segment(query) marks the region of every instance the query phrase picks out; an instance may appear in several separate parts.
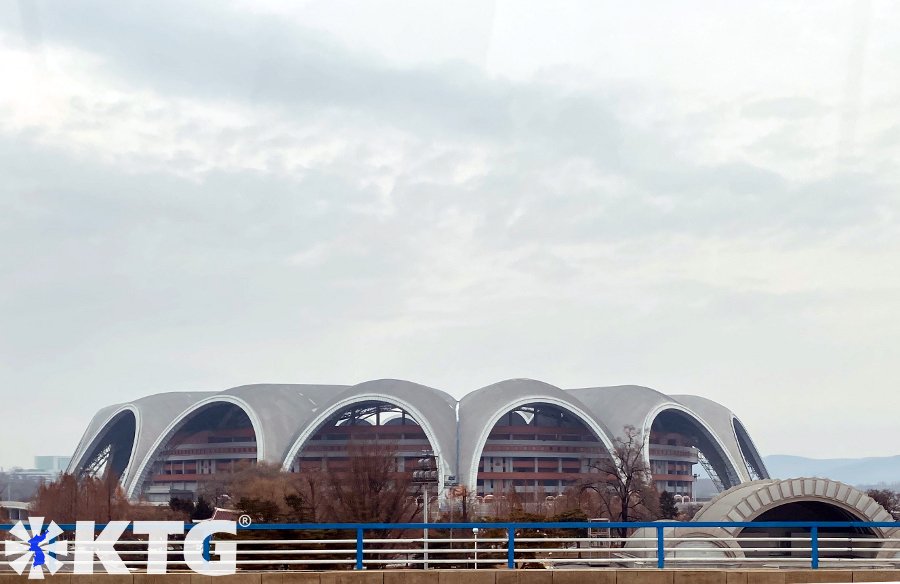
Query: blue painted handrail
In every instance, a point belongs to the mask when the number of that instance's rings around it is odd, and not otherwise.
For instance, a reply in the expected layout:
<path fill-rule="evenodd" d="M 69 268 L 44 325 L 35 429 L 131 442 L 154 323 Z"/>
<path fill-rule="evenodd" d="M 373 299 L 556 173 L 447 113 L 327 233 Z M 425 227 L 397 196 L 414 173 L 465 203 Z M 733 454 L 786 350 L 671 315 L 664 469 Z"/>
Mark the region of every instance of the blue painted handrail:
<path fill-rule="evenodd" d="M 507 551 L 507 566 L 511 569 L 515 567 L 515 543 L 517 530 L 576 529 L 633 529 L 648 528 L 656 531 L 657 567 L 662 570 L 665 566 L 665 530 L 677 528 L 787 528 L 809 530 L 811 542 L 811 568 L 819 569 L 819 530 L 830 528 L 859 528 L 900 529 L 900 521 L 888 522 L 833 522 L 704 522 L 665 521 L 661 522 L 506 522 L 494 523 L 472 522 L 430 523 L 279 523 L 253 524 L 246 526 L 236 525 L 239 531 L 271 530 L 286 531 L 321 530 L 334 530 L 355 531 L 356 552 L 355 569 L 364 569 L 364 536 L 366 531 L 443 529 L 497 529 L 506 531 L 508 540 Z M 210 537 L 203 541 L 203 557 L 209 562 Z M 75 531 L 76 524 L 62 524 L 58 526 L 65 531 Z M 0 524 L 0 529 L 7 530 L 12 528 L 15 524 Z M 96 524 L 94 529 L 103 530 L 107 524 Z M 185 530 L 189 529 L 195 524 L 185 522 Z"/>

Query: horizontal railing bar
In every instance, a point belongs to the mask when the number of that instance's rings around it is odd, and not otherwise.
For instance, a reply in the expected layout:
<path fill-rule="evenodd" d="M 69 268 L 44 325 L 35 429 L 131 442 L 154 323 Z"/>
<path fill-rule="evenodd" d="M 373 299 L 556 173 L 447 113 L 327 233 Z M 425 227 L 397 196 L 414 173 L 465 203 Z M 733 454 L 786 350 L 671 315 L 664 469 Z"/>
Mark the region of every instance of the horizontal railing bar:
<path fill-rule="evenodd" d="M 488 563 L 495 564 L 499 562 L 506 562 L 506 557 L 501 558 L 482 558 L 480 557 L 476 560 L 469 558 L 452 559 L 430 558 L 426 561 L 429 563 L 450 564 L 461 564 Z M 367 559 L 364 564 L 424 564 L 426 560 L 419 558 L 408 559 L 404 558 L 397 558 L 393 559 Z"/>
<path fill-rule="evenodd" d="M 891 543 L 895 543 L 900 544 L 900 539 L 874 539 L 843 540 L 837 539 L 835 540 L 819 538 L 818 542 L 834 543 L 838 543 L 865 544 L 869 543 L 874 544 Z"/>
<path fill-rule="evenodd" d="M 689 527 L 744 527 L 809 528 L 814 526 L 820 528 L 874 527 L 883 528 L 900 528 L 900 521 L 882 522 L 838 522 L 832 521 L 818 522 L 698 522 L 673 521 L 662 524 L 655 522 L 535 522 L 483 523 L 479 522 L 423 523 L 278 523 L 254 524 L 247 526 L 237 526 L 237 530 L 338 530 L 386 530 L 395 531 L 402 530 L 478 528 L 488 529 L 631 529 L 663 527 L 667 529 Z M 66 531 L 74 531 L 75 524 L 59 524 L 60 528 Z M 0 524 L 0 529 L 10 530 L 16 524 Z M 107 524 L 97 523 L 94 530 L 103 530 Z M 194 523 L 185 523 L 185 529 L 193 528 Z M 134 527 L 130 523 L 126 528 L 130 530 Z"/>
<path fill-rule="evenodd" d="M 430 547 L 427 551 L 429 555 L 456 554 L 471 554 L 476 551 L 480 555 L 501 554 L 506 558 L 507 550 L 488 549 L 458 548 L 448 549 L 440 548 L 436 549 Z M 364 548 L 363 553 L 368 554 L 412 553 L 420 554 L 427 550 L 423 548 L 412 548 L 392 549 L 388 548 L 382 549 L 376 549 Z M 516 548 L 516 552 L 520 551 Z"/>
<path fill-rule="evenodd" d="M 355 544 L 356 539 L 314 540 L 310 539 L 252 540 L 238 540 L 217 538 L 214 541 L 251 545 L 276 544 L 284 545 L 297 543 L 316 544 L 336 544 L 340 543 Z M 600 543 L 646 541 L 657 541 L 657 537 L 600 538 L 552 537 L 553 538 L 525 537 L 517 536 L 515 540 L 525 542 L 544 541 L 589 542 Z M 733 536 L 704 538 L 667 536 L 664 541 L 676 541 L 680 542 L 704 540 L 713 541 L 778 541 L 782 542 L 799 541 L 810 541 L 810 537 L 745 537 Z M 817 541 L 824 542 L 894 543 L 900 543 L 900 538 L 884 538 L 866 537 L 860 538 L 838 537 L 819 537 Z M 447 543 L 454 542 L 504 543 L 508 538 L 428 538 L 427 541 Z M 423 542 L 425 538 L 385 538 L 375 539 L 365 538 L 365 541 L 376 543 L 408 542 Z M 98 542 L 91 545 L 107 547 L 125 545 L 134 545 L 147 546 L 147 540 L 122 540 L 109 544 Z M 167 545 L 185 546 L 184 541 L 168 540 Z M 74 543 L 76 540 L 56 539 L 61 543 Z M 196 544 L 192 544 L 195 549 L 201 548 Z"/>
<path fill-rule="evenodd" d="M 576 553 L 589 553 L 588 548 L 521 548 L 516 547 L 514 552 L 533 553 L 549 553 L 556 552 L 573 554 Z M 627 548 L 627 550 L 622 550 L 630 553 L 639 552 L 656 552 L 658 548 Z M 505 553 L 506 549 L 502 551 Z M 622 548 L 616 548 L 621 550 Z"/>
<path fill-rule="evenodd" d="M 761 557 L 757 558 L 751 557 L 749 558 L 722 558 L 729 563 L 748 563 L 746 562 L 757 563 L 759 562 L 766 563 L 797 562 L 810 563 L 810 557 L 801 557 L 797 558 L 785 557 L 781 558 Z M 691 557 L 679 558 L 666 556 L 666 563 L 682 561 L 701 561 L 709 563 L 719 563 L 715 558 Z"/>
<path fill-rule="evenodd" d="M 350 561 L 355 561 L 355 558 L 351 559 L 321 559 L 299 560 L 294 559 L 276 560 L 269 559 L 267 560 L 236 560 L 237 564 L 246 563 L 259 564 L 282 563 L 292 563 L 301 564 L 309 562 L 333 563 L 344 563 Z M 61 565 L 71 566 L 78 565 L 101 565 L 96 560 L 60 560 L 59 561 Z M 148 560 L 124 560 L 121 562 L 127 566 L 139 566 L 148 564 Z M 167 565 L 187 565 L 186 560 L 168 560 Z"/>
<path fill-rule="evenodd" d="M 328 564 L 332 563 L 339 564 L 347 564 L 356 562 L 355 558 L 351 559 L 319 559 L 297 560 L 279 560 L 275 561 L 271 560 L 238 560 L 235 562 L 239 565 L 262 565 L 275 563 L 289 565 L 293 564 L 297 565 L 308 564 Z"/>
<path fill-rule="evenodd" d="M 588 538 L 521 538 L 517 536 L 515 539 L 518 542 L 558 542 L 579 543 L 606 544 L 634 542 L 656 542 L 658 538 L 644 538 L 640 537 L 636 538 L 626 538 L 618 540 L 603 540 Z M 507 542 L 506 537 L 500 543 Z M 483 540 L 478 539 L 480 544 Z"/>
<path fill-rule="evenodd" d="M 590 559 L 579 560 L 580 563 L 586 563 L 590 562 L 599 563 L 619 563 L 623 562 L 656 563 L 655 559 L 648 560 L 643 558 L 627 558 L 625 559 Z M 421 564 L 425 563 L 425 559 L 410 559 L 378 560 L 375 559 L 371 560 L 366 560 L 365 564 Z M 471 558 L 465 559 L 449 559 L 429 558 L 428 563 L 450 564 L 473 563 L 477 561 Z M 502 558 L 478 558 L 477 563 L 486 563 L 495 564 L 508 562 L 505 556 Z M 517 558 L 516 562 L 524 562 L 535 561 L 544 562 L 544 560 L 527 559 Z"/>
<path fill-rule="evenodd" d="M 216 538 L 211 541 L 214 541 L 243 544 L 294 544 L 298 543 L 309 544 L 355 544 L 357 540 L 355 538 L 351 539 L 317 540 L 296 539 L 292 540 L 237 540 Z M 399 540 L 385 540 L 388 541 L 401 541 Z"/>
<path fill-rule="evenodd" d="M 712 538 L 690 537 L 666 537 L 665 542 L 720 542 L 731 541 L 754 542 L 811 542 L 810 537 L 716 537 Z M 231 543 L 243 545 L 286 545 L 293 544 L 326 545 L 340 544 L 355 545 L 357 539 L 331 540 L 233 540 L 215 539 L 212 543 Z M 476 539 L 422 538 L 406 538 L 404 539 L 363 539 L 368 543 L 386 544 L 397 543 L 421 543 L 425 541 L 432 543 L 486 543 L 505 543 L 507 538 Z M 586 543 L 639 542 L 655 542 L 658 538 L 626 538 L 609 540 L 592 538 L 527 538 L 517 537 L 516 542 L 553 542 Z M 900 543 L 898 538 L 820 538 L 818 542 L 872 544 L 877 543 Z M 147 546 L 147 540 L 141 541 L 119 541 L 112 544 L 96 543 L 91 545 L 101 549 L 115 549 L 116 546 L 129 545 Z M 184 546 L 182 541 L 169 541 L 166 545 L 177 546 L 181 549 L 198 551 L 203 547 L 198 545 Z M 56 540 L 60 543 L 75 543 L 71 540 Z M 822 549 L 835 549 L 823 547 Z"/>
<path fill-rule="evenodd" d="M 473 549 L 434 549 L 430 548 L 426 551 L 422 548 L 403 548 L 401 549 L 364 549 L 362 554 L 371 555 L 400 554 L 417 554 L 421 555 L 427 551 L 429 556 L 434 555 L 438 556 L 443 555 L 466 554 L 473 554 Z M 477 550 L 478 555 L 501 555 L 506 558 L 507 550 L 482 550 Z"/>
<path fill-rule="evenodd" d="M 339 549 L 315 550 L 302 549 L 280 550 L 238 550 L 237 554 L 250 555 L 293 555 L 356 554 L 356 549 L 343 548 Z M 562 553 L 573 554 L 600 553 L 611 553 L 611 550 L 598 550 L 590 548 L 554 548 L 516 548 L 516 553 Z M 428 554 L 470 554 L 476 551 L 484 554 L 507 555 L 507 549 L 441 548 L 430 548 Z M 871 553 L 876 554 L 882 552 L 881 548 L 838 547 L 819 548 L 819 554 L 832 553 Z M 363 554 L 380 554 L 423 553 L 425 548 L 364 548 Z M 783 550 L 779 548 L 761 547 L 753 548 L 709 548 L 709 553 L 738 551 L 746 553 L 762 553 Z M 640 548 L 615 548 L 629 553 L 648 552 L 656 552 L 657 548 L 646 547 Z M 148 551 L 117 551 L 119 556 L 143 556 L 148 554 Z M 697 551 L 697 548 L 667 549 L 667 558 L 679 556 L 669 555 L 682 552 Z M 811 547 L 783 549 L 786 552 L 812 552 Z M 164 553 L 168 556 L 181 557 L 184 552 L 167 549 Z M 707 558 L 711 560 L 724 559 L 725 555 Z M 777 560 L 782 558 L 770 557 L 769 559 Z M 215 554 L 215 549 L 211 553 Z"/>
<path fill-rule="evenodd" d="M 327 554 L 356 554 L 356 549 L 344 548 L 339 549 L 309 550 L 306 549 L 292 550 L 238 550 L 237 554 L 256 555 L 260 555 L 267 554 L 271 555 L 292 554 L 314 554 L 318 555 Z"/>
<path fill-rule="evenodd" d="M 654 547 L 598 548 L 557 547 L 516 548 L 516 552 L 545 552 L 556 551 L 570 553 L 584 553 L 600 550 L 606 553 L 615 550 L 631 553 L 640 552 L 656 552 L 658 548 Z M 263 554 L 297 554 L 356 553 L 356 548 L 309 549 L 302 548 L 298 549 L 246 550 L 237 549 L 237 553 L 254 555 Z M 738 548 L 702 548 L 714 552 L 774 552 L 803 552 L 812 551 L 812 547 L 777 548 L 773 547 L 740 547 Z M 430 548 L 429 553 L 460 553 L 477 551 L 481 553 L 507 553 L 506 548 L 481 548 L 462 547 L 458 548 Z M 820 553 L 852 552 L 869 552 L 874 553 L 884 551 L 881 547 L 848 547 L 818 547 Z M 399 553 L 400 548 L 364 548 L 364 553 Z M 116 550 L 117 554 L 122 556 L 135 555 L 148 555 L 148 550 Z M 684 548 L 666 548 L 666 552 L 673 553 L 680 551 L 695 551 L 699 548 L 682 547 Z M 181 550 L 165 550 L 164 554 L 180 556 L 185 553 Z M 426 551 L 423 547 L 408 548 L 409 553 Z M 698 543 L 713 543 L 709 540 L 697 540 Z M 216 553 L 214 547 L 211 553 Z"/>
<path fill-rule="evenodd" d="M 518 558 L 516 562 L 534 562 L 548 564 L 582 564 L 589 565 L 598 564 L 602 565 L 621 564 L 655 565 L 655 558 L 566 558 L 524 559 Z M 667 563 L 701 564 L 709 566 L 736 566 L 749 563 L 767 563 L 773 566 L 780 564 L 809 563 L 809 558 L 783 558 L 778 562 L 773 562 L 771 558 L 749 558 L 729 561 L 711 562 L 709 558 L 666 558 Z M 316 565 L 339 564 L 349 565 L 355 563 L 355 559 L 312 559 L 308 560 L 286 560 L 277 562 L 265 561 L 236 561 L 237 565 L 264 565 L 268 564 L 291 565 Z M 891 567 L 900 566 L 900 560 L 841 559 L 822 561 L 820 565 L 860 564 L 864 566 L 883 567 Z M 376 559 L 366 560 L 366 564 L 380 565 L 393 564 L 422 564 L 426 561 L 422 559 L 412 559 L 397 558 L 393 559 Z M 451 559 L 430 558 L 427 562 L 437 564 L 472 564 L 477 562 L 471 558 Z M 506 563 L 506 558 L 478 558 L 477 564 L 497 564 Z M 126 566 L 133 567 L 146 566 L 148 562 L 127 562 Z M 169 565 L 185 563 L 183 562 L 169 562 Z M 73 565 L 69 562 L 60 562 L 64 565 Z"/>
<path fill-rule="evenodd" d="M 774 565 L 783 562 L 803 562 L 808 564 L 810 561 L 810 557 L 800 558 L 729 558 L 727 562 L 719 562 L 709 558 L 674 558 L 666 557 L 666 563 L 675 562 L 695 561 L 718 565 L 722 563 L 734 564 L 738 564 L 750 562 L 767 562 Z M 889 565 L 900 564 L 900 559 L 882 559 L 850 558 L 832 558 L 824 561 L 828 563 L 849 563 L 884 564 Z M 650 561 L 655 562 L 655 558 Z"/>
<path fill-rule="evenodd" d="M 480 544 L 485 543 L 506 543 L 506 538 L 465 539 L 455 538 L 433 538 L 429 537 L 427 540 L 424 538 L 386 539 L 371 539 L 365 538 L 364 541 L 374 543 L 416 542 L 420 543 L 426 541 L 430 543 L 438 542 L 439 543 L 476 543 Z M 517 536 L 516 541 L 521 541 Z M 545 541 L 540 539 L 537 541 Z"/>

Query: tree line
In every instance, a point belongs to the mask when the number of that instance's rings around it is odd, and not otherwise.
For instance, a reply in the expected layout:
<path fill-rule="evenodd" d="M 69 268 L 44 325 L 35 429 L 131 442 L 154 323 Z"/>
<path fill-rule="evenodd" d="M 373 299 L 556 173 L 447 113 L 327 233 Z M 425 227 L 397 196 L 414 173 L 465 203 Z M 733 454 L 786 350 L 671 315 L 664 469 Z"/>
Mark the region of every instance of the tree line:
<path fill-rule="evenodd" d="M 255 523 L 298 522 L 366 522 L 389 523 L 415 522 L 423 519 L 423 488 L 413 480 L 411 471 L 400 471 L 397 466 L 398 444 L 388 442 L 349 443 L 346 464 L 339 469 L 326 467 L 295 473 L 282 471 L 281 466 L 264 463 L 241 463 L 232 472 L 212 474 L 199 486 L 196 500 L 171 499 L 168 506 L 153 506 L 129 501 L 113 476 L 97 478 L 62 475 L 59 480 L 41 486 L 32 502 L 33 513 L 62 522 L 90 519 L 105 521 L 120 519 L 174 519 L 195 520 L 208 518 L 216 507 L 238 510 L 250 516 Z M 592 462 L 591 478 L 572 485 L 548 507 L 538 510 L 530 509 L 522 495 L 513 490 L 498 495 L 492 504 L 483 503 L 477 517 L 473 510 L 476 505 L 474 494 L 460 487 L 451 490 L 441 510 L 432 509 L 430 521 L 514 520 L 524 518 L 535 521 L 564 517 L 570 520 L 589 517 L 606 518 L 618 522 L 660 519 L 690 518 L 680 514 L 672 494 L 654 490 L 650 470 L 645 461 L 643 439 L 634 427 L 625 427 L 623 434 L 614 441 L 613 456 Z"/>
<path fill-rule="evenodd" d="M 156 506 L 128 500 L 116 479 L 110 475 L 98 478 L 63 475 L 56 481 L 40 485 L 31 503 L 32 512 L 61 523 L 92 519 L 96 521 L 150 519 L 200 520 L 210 517 L 216 507 L 238 510 L 250 516 L 255 523 L 301 522 L 306 523 L 334 523 L 353 522 L 394 523 L 415 522 L 423 520 L 423 488 L 413 480 L 412 471 L 398 470 L 398 444 L 389 442 L 361 442 L 348 444 L 346 464 L 338 469 L 329 467 L 297 473 L 285 472 L 276 464 L 244 462 L 236 466 L 233 472 L 212 474 L 199 486 L 196 500 L 172 499 L 167 506 Z M 572 520 L 604 517 L 616 523 L 662 519 L 690 520 L 699 508 L 698 504 L 677 506 L 672 493 L 656 491 L 644 452 L 645 445 L 638 430 L 629 426 L 614 440 L 612 456 L 592 461 L 590 479 L 576 482 L 550 504 L 536 509 L 516 490 L 496 495 L 491 503 L 481 503 L 477 514 L 473 512 L 477 504 L 474 494 L 462 487 L 451 488 L 440 510 L 431 508 L 430 521 Z M 889 489 L 870 489 L 867 493 L 895 517 L 900 517 L 900 494 Z"/>

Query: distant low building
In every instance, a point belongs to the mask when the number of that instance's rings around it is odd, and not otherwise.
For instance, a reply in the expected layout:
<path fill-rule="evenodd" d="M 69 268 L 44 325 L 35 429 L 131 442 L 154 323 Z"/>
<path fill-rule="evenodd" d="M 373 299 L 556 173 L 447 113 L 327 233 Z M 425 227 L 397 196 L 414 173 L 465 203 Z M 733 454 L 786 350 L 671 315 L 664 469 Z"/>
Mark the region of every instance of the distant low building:
<path fill-rule="evenodd" d="M 58 474 L 64 472 L 69 465 L 71 457 L 69 456 L 34 456 L 34 469 L 42 471 L 53 472 Z"/>
<path fill-rule="evenodd" d="M 30 512 L 30 505 L 28 502 L 20 501 L 10 501 L 0 500 L 0 514 L 5 520 L 14 521 L 27 520 Z"/>
<path fill-rule="evenodd" d="M 18 502 L 29 501 L 42 483 L 56 480 L 66 468 L 70 462 L 70 456 L 36 456 L 34 468 L 27 468 L 15 467 L 8 469 L 0 469 L 0 500 L 20 504 L 25 504 Z"/>
<path fill-rule="evenodd" d="M 0 501 L 7 501 L 16 502 L 29 501 L 34 495 L 42 483 L 55 480 L 59 476 L 59 472 L 52 472 L 35 469 L 24 469 L 16 467 L 12 469 L 0 470 Z"/>

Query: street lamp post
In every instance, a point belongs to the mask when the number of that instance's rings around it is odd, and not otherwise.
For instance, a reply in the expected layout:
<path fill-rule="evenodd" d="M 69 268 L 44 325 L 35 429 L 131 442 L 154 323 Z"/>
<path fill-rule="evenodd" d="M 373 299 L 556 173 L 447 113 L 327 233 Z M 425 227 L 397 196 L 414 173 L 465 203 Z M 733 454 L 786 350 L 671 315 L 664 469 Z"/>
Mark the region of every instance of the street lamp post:
<path fill-rule="evenodd" d="M 429 569 L 428 542 L 428 530 L 427 525 L 429 522 L 429 500 L 428 495 L 429 485 L 433 484 L 437 487 L 439 485 L 437 465 L 433 452 L 428 451 L 423 451 L 423 458 L 419 459 L 419 470 L 413 472 L 413 481 L 423 486 L 423 500 L 424 504 L 423 517 L 423 522 L 426 526 L 423 530 L 423 565 L 424 569 Z"/>

